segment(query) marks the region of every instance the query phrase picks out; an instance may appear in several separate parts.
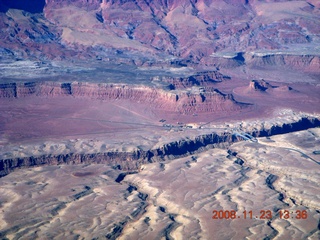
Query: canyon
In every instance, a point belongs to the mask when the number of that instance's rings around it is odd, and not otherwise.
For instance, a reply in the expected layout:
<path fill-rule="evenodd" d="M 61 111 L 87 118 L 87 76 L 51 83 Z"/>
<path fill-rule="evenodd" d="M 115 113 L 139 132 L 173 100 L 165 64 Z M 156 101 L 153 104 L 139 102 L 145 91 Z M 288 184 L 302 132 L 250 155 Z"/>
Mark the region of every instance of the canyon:
<path fill-rule="evenodd" d="M 46 165 L 75 164 L 99 164 L 104 163 L 112 166 L 120 170 L 133 171 L 141 170 L 141 166 L 146 163 L 159 162 L 172 158 L 178 158 L 182 156 L 188 155 L 203 151 L 208 147 L 212 148 L 216 146 L 221 147 L 227 146 L 235 142 L 242 141 L 244 137 L 231 133 L 226 133 L 219 135 L 215 133 L 197 136 L 195 139 L 181 140 L 174 142 L 167 143 L 160 147 L 159 148 L 147 150 L 136 149 L 131 152 L 109 152 L 97 152 L 88 154 L 82 153 L 72 152 L 60 155 L 48 154 L 44 152 L 39 156 L 35 155 L 28 157 L 20 157 L 9 159 L 2 159 L 0 162 L 0 176 L 4 176 L 16 169 Z M 320 126 L 320 121 L 316 118 L 303 118 L 298 121 L 280 126 L 273 126 L 269 129 L 262 128 L 261 130 L 252 132 L 246 132 L 249 136 L 258 137 L 268 137 L 276 135 L 299 131 Z"/>
<path fill-rule="evenodd" d="M 318 239 L 319 212 L 317 186 L 320 160 L 318 156 L 320 118 L 315 107 L 320 97 L 305 83 L 283 83 L 260 80 L 245 81 L 210 72 L 204 72 L 184 77 L 151 77 L 148 85 L 110 83 L 39 81 L 19 81 L 1 84 L 1 105 L 0 174 L 3 185 L 0 198 L 4 212 L 0 215 L 1 227 L 0 234 L 1 238 L 71 238 L 75 236 L 114 239 L 187 238 L 191 237 L 224 239 L 231 238 L 281 237 L 294 236 L 300 238 Z M 223 209 L 237 211 L 237 219 L 212 219 L 212 211 Z M 292 214 L 306 210 L 307 219 L 281 219 L 279 214 L 288 209 Z M 259 211 L 272 211 L 272 219 L 260 219 Z M 243 219 L 243 212 L 252 210 L 256 215 L 250 219 Z M 18 212 L 23 217 L 19 220 L 14 217 Z"/>
<path fill-rule="evenodd" d="M 0 239 L 267 239 L 320 239 L 319 175 L 320 117 L 320 3 L 316 0 L 297 1 L 281 0 L 213 0 L 129 1 L 109 0 L 37 0 L 33 2 L 0 0 Z"/>
<path fill-rule="evenodd" d="M 1 131 L 7 135 L 7 139 L 3 137 L 1 142 L 2 150 L 2 158 L 0 166 L 0 171 L 2 176 L 17 168 L 47 164 L 49 165 L 60 164 L 106 163 L 119 169 L 138 170 L 143 163 L 165 160 L 170 156 L 174 158 L 199 151 L 209 146 L 222 145 L 228 145 L 241 140 L 246 140 L 246 134 L 253 137 L 266 137 L 314 128 L 320 126 L 320 121 L 317 115 L 307 114 L 298 114 L 296 118 L 292 117 L 293 112 L 287 116 L 287 121 L 268 124 L 262 122 L 253 127 L 234 127 L 241 134 L 235 134 L 233 128 L 227 126 L 226 122 L 221 127 L 214 126 L 219 122 L 229 120 L 231 114 L 241 114 L 242 118 L 247 111 L 248 119 L 258 117 L 260 105 L 258 101 L 251 103 L 236 102 L 232 94 L 224 94 L 214 87 L 223 81 L 218 79 L 209 81 L 194 82 L 196 78 L 191 76 L 186 78 L 165 78 L 165 84 L 163 89 L 153 87 L 115 84 L 100 84 L 76 82 L 68 83 L 46 82 L 20 82 L 0 85 L 0 100 L 2 104 L 1 109 L 5 119 L 2 123 Z M 5 154 L 7 144 L 13 143 L 17 144 L 27 142 L 39 142 L 50 139 L 70 139 L 73 132 L 80 136 L 101 135 L 105 138 L 110 135 L 110 129 L 114 142 L 121 139 L 113 135 L 127 130 L 127 144 L 132 137 L 131 152 L 121 151 L 121 144 L 118 148 L 110 147 L 113 143 L 104 139 L 104 149 L 95 149 L 88 141 L 87 153 L 81 151 L 68 141 L 74 147 L 64 146 L 70 150 L 57 155 L 47 144 L 35 148 L 43 149 L 36 154 L 31 152 L 25 155 L 16 156 L 11 154 L 11 158 L 6 159 L 10 154 Z M 148 149 L 148 144 L 141 148 L 136 137 L 150 134 L 148 129 L 153 129 L 168 134 L 166 142 L 159 141 L 158 147 Z M 278 88 L 263 80 L 252 80 L 247 88 L 250 94 L 255 97 L 252 91 L 262 94 L 266 91 L 270 91 Z M 210 79 L 212 73 L 196 74 L 198 79 Z M 282 95 L 292 90 L 291 87 L 281 87 L 280 91 Z M 165 88 L 168 83 L 172 85 L 181 86 L 180 90 Z M 177 131 L 181 132 L 179 141 L 172 141 Z M 99 114 L 100 110 L 111 112 L 112 116 Z M 312 100 L 308 95 L 301 99 L 308 99 L 308 105 Z M 81 105 L 81 111 L 77 108 L 75 102 Z M 63 110 L 57 106 L 63 102 Z M 89 101 L 90 105 L 85 105 L 83 101 Z M 33 127 L 29 124 L 34 122 L 38 123 Z M 56 126 L 56 129 L 50 130 L 51 126 Z M 130 101 L 130 110 L 126 107 Z M 189 81 L 193 86 L 188 88 Z M 16 111 L 10 110 L 13 105 Z M 20 153 L 23 148 L 20 144 Z M 187 84 L 181 85 L 181 81 Z M 320 101 L 317 97 L 314 101 Z"/>

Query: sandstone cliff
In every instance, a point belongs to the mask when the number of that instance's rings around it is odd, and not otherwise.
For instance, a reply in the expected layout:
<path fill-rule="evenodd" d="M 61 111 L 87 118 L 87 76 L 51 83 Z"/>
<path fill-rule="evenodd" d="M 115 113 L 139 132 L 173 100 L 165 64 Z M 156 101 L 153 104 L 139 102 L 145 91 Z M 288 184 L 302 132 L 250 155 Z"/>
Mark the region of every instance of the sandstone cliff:
<path fill-rule="evenodd" d="M 230 77 L 222 74 L 218 71 L 216 69 L 215 71 L 211 71 L 201 72 L 197 73 L 197 74 L 186 77 L 163 77 L 162 76 L 161 81 L 169 84 L 169 89 L 182 89 L 194 86 L 206 86 L 210 85 L 230 79 Z"/>
<path fill-rule="evenodd" d="M 72 83 L 65 83 L 43 82 L 39 83 L 31 82 L 25 83 L 18 83 L 0 84 L 0 98 L 18 98 L 31 96 L 54 97 L 64 96 L 77 97 L 84 97 L 92 99 L 111 100 L 115 100 L 120 99 L 133 101 L 137 103 L 143 103 L 152 104 L 151 108 L 156 108 L 160 107 L 172 112 L 177 112 L 185 114 L 191 114 L 203 112 L 209 112 L 232 111 L 248 107 L 250 104 L 241 103 L 236 101 L 231 94 L 224 94 L 218 90 L 197 92 L 188 91 L 180 92 L 166 91 L 152 87 L 123 85 L 119 84 L 94 84 L 74 82 Z"/>

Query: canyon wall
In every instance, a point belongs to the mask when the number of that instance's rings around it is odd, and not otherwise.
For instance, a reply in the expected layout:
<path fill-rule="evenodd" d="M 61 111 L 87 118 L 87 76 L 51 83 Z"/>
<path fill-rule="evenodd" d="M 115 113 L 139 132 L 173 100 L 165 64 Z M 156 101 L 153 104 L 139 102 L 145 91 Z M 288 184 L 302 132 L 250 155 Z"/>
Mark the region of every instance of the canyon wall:
<path fill-rule="evenodd" d="M 319 73 L 320 63 L 320 56 L 307 54 L 305 55 L 283 54 L 265 54 L 259 55 L 259 56 L 248 53 L 249 54 L 245 54 L 245 63 L 250 67 L 265 67 L 269 66 L 286 67 L 290 67 L 288 68 L 303 70 L 308 72 L 312 72 Z"/>
<path fill-rule="evenodd" d="M 212 133 L 198 136 L 193 139 L 184 139 L 168 143 L 160 147 L 154 149 L 144 150 L 137 149 L 131 152 L 99 152 L 92 154 L 84 154 L 74 153 L 59 155 L 49 154 L 51 155 L 33 156 L 20 158 L 4 159 L 0 159 L 0 176 L 5 176 L 16 169 L 32 167 L 44 165 L 75 164 L 106 163 L 120 170 L 139 170 L 142 164 L 172 159 L 198 152 L 213 147 L 226 147 L 231 143 L 244 140 L 241 136 L 228 132 L 220 134 Z M 304 117 L 292 123 L 286 123 L 279 125 L 273 126 L 267 129 L 263 127 L 258 130 L 249 130 L 245 132 L 254 137 L 263 137 L 303 130 L 320 126 L 320 119 L 308 117 Z"/>
<path fill-rule="evenodd" d="M 267 50 L 259 52 L 243 52 L 235 53 L 236 57 L 224 57 L 220 56 L 210 57 L 203 57 L 200 62 L 205 65 L 217 66 L 228 69 L 232 68 L 236 68 L 240 66 L 245 66 L 250 69 L 258 68 L 279 67 L 285 69 L 293 69 L 310 73 L 314 73 L 318 74 L 320 66 L 320 57 L 318 53 L 303 53 L 303 49 L 298 53 L 296 50 L 292 52 L 286 50 L 280 51 L 279 49 L 278 53 L 274 50 Z"/>
<path fill-rule="evenodd" d="M 207 71 L 205 72 L 200 72 L 194 75 L 193 75 L 186 77 L 163 77 L 162 76 L 161 81 L 169 84 L 169 89 L 182 89 L 194 86 L 207 86 L 216 83 L 231 79 L 231 77 L 222 74 L 218 71 Z"/>
<path fill-rule="evenodd" d="M 50 97 L 69 96 L 105 100 L 114 100 L 118 99 L 123 100 L 129 100 L 138 103 L 152 104 L 152 108 L 163 108 L 167 111 L 188 114 L 207 112 L 232 111 L 248 107 L 249 107 L 249 104 L 237 102 L 231 94 L 224 94 L 218 90 L 197 92 L 185 91 L 181 92 L 165 91 L 157 88 L 141 86 L 135 86 L 108 84 L 94 84 L 74 82 L 72 83 L 64 83 L 44 82 L 40 83 L 30 82 L 25 83 L 16 83 L 0 84 L 0 98 L 17 98 L 33 96 Z"/>

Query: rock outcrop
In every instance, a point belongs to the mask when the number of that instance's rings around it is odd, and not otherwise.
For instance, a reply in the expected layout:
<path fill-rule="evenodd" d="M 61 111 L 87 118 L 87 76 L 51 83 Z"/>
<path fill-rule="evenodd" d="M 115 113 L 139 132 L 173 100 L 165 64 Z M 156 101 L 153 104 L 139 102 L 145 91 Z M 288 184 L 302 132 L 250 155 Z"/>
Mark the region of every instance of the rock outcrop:
<path fill-rule="evenodd" d="M 268 92 L 269 93 L 273 92 L 277 93 L 282 92 L 280 93 L 285 93 L 289 92 L 293 90 L 292 87 L 288 86 L 289 85 L 275 86 L 271 85 L 270 83 L 262 79 L 260 80 L 253 80 L 249 83 L 248 92 L 257 92 L 264 93 Z"/>
<path fill-rule="evenodd" d="M 249 91 L 257 91 L 264 92 L 268 90 L 270 90 L 278 87 L 274 86 L 273 86 L 269 83 L 262 79 L 260 80 L 252 80 L 249 85 Z"/>
<path fill-rule="evenodd" d="M 155 88 L 142 86 L 133 86 L 117 84 L 94 84 L 74 82 L 72 83 L 65 83 L 43 82 L 39 83 L 31 82 L 25 83 L 16 83 L 0 84 L 0 98 L 18 98 L 32 96 L 52 97 L 67 96 L 106 100 L 129 100 L 138 103 L 150 104 L 152 108 L 158 108 L 160 107 L 170 112 L 176 112 L 184 114 L 192 114 L 204 112 L 227 112 L 249 107 L 251 104 L 241 103 L 235 100 L 231 94 L 225 94 L 216 89 L 212 91 L 198 91 L 194 92 L 190 91 L 179 92 L 167 91 Z"/>
<path fill-rule="evenodd" d="M 272 89 L 273 87 L 272 85 L 267 82 L 263 80 L 252 80 L 249 85 L 249 89 L 251 90 L 258 91 L 266 91 L 268 89 Z"/>
<path fill-rule="evenodd" d="M 139 170 L 141 165 L 152 162 L 161 161 L 168 159 L 172 159 L 183 156 L 203 150 L 207 148 L 218 147 L 224 147 L 234 142 L 245 140 L 240 135 L 228 132 L 219 134 L 215 133 L 201 135 L 192 139 L 184 139 L 168 143 L 154 149 L 145 150 L 137 149 L 131 152 L 100 152 L 88 154 L 78 153 L 74 153 L 58 155 L 47 155 L 5 159 L 0 159 L 0 177 L 8 174 L 16 169 L 45 165 L 74 164 L 103 163 L 112 165 L 115 168 L 123 170 Z M 245 132 L 254 137 L 261 137 L 270 136 L 303 130 L 314 127 L 320 127 L 320 120 L 316 118 L 303 117 L 296 121 L 291 123 L 286 123 L 268 128 L 263 127 L 258 130 L 252 130 Z"/>
<path fill-rule="evenodd" d="M 320 65 L 320 56 L 318 55 L 306 54 L 302 55 L 294 54 L 285 54 L 287 53 L 279 54 L 259 54 L 258 56 L 247 53 L 245 62 L 248 66 L 253 67 L 263 67 L 270 66 L 283 67 L 287 67 L 292 69 L 305 70 L 305 71 L 318 73 Z"/>
<path fill-rule="evenodd" d="M 210 85 L 230 79 L 230 77 L 222 74 L 218 71 L 207 71 L 205 72 L 200 72 L 194 75 L 193 75 L 186 77 L 163 77 L 162 76 L 161 81 L 169 84 L 168 86 L 170 90 L 176 89 L 180 89 L 189 88 L 193 86 L 206 86 Z"/>

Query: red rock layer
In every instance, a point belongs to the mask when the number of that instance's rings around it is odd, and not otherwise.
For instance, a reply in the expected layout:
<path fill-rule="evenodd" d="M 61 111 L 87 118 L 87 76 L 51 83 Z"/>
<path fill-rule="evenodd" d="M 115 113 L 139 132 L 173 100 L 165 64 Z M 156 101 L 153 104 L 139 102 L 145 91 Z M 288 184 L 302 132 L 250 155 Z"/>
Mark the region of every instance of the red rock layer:
<path fill-rule="evenodd" d="M 270 83 L 262 79 L 260 80 L 252 80 L 249 84 L 249 86 L 246 92 L 249 93 L 257 92 L 261 92 L 266 93 L 264 92 L 271 93 L 288 93 L 291 91 L 296 92 L 298 91 L 293 90 L 290 86 L 286 85 L 276 86 L 271 85 Z"/>
<path fill-rule="evenodd" d="M 267 82 L 263 80 L 252 80 L 249 85 L 249 90 L 258 91 L 266 91 L 268 89 L 272 89 L 273 87 L 272 85 Z"/>
<path fill-rule="evenodd" d="M 218 71 L 208 71 L 206 72 L 200 72 L 195 75 L 190 76 L 186 77 L 163 77 L 162 80 L 164 82 L 169 83 L 169 88 L 172 89 L 182 89 L 194 86 L 206 86 L 229 79 L 231 78 L 222 74 Z"/>
<path fill-rule="evenodd" d="M 150 87 L 143 87 L 122 85 L 102 84 L 95 84 L 72 82 L 74 83 L 55 83 L 51 82 L 39 83 L 30 82 L 28 83 L 22 83 L 0 84 L 0 98 L 16 98 L 32 96 L 53 97 L 68 96 L 106 100 L 129 100 L 136 104 L 147 104 L 152 108 L 160 108 L 172 112 L 177 112 L 185 114 L 192 114 L 204 112 L 218 112 L 233 111 L 248 107 L 248 104 L 237 102 L 231 94 L 224 94 L 218 90 L 197 92 L 194 93 L 186 91 L 182 92 L 178 92 L 166 91 Z"/>

